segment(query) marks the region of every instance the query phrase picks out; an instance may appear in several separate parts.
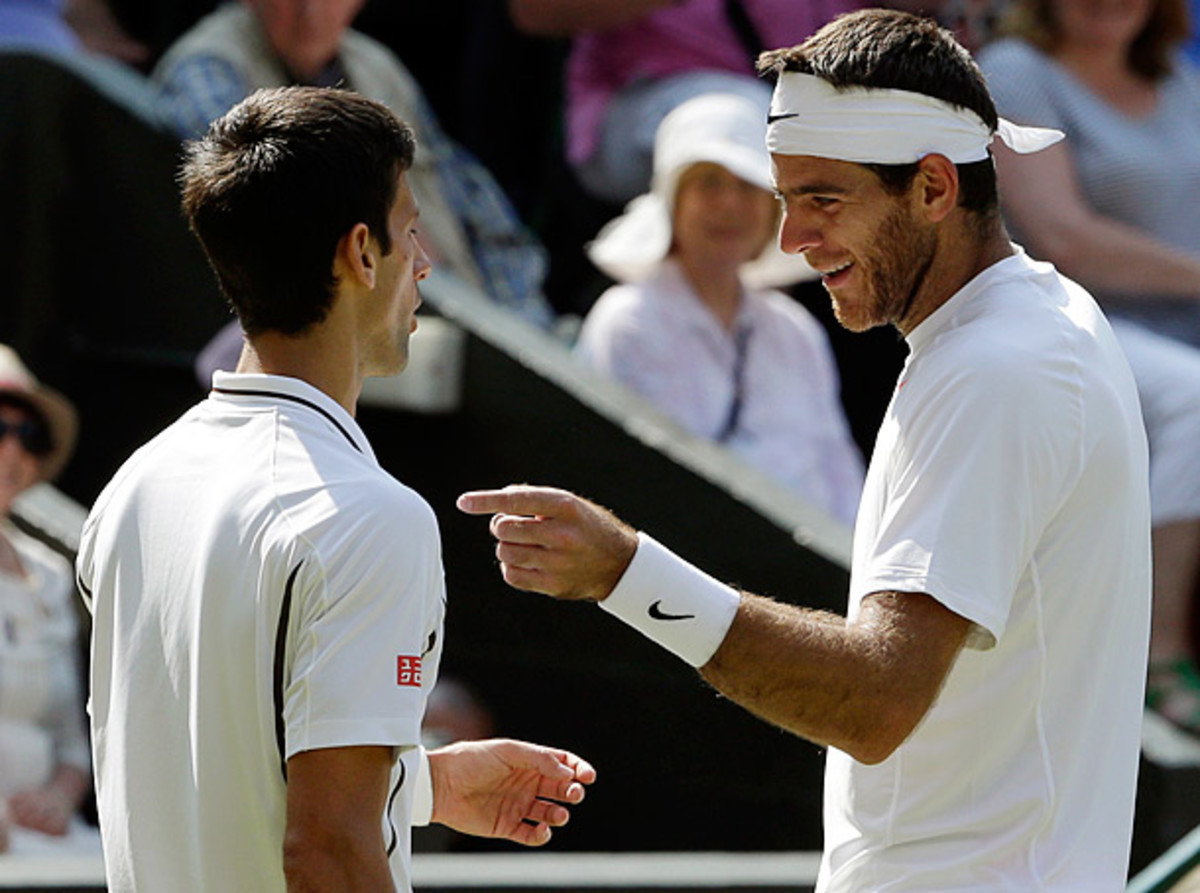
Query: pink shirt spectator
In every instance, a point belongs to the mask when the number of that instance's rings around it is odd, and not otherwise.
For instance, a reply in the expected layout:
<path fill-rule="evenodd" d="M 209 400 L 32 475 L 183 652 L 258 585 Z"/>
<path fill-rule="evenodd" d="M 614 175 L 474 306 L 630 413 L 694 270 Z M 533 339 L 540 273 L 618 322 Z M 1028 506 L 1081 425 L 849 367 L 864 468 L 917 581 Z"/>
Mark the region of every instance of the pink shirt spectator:
<path fill-rule="evenodd" d="M 575 38 L 566 73 L 568 158 L 574 165 L 587 160 L 595 150 L 598 133 L 608 103 L 617 92 L 642 79 L 656 79 L 695 70 L 711 70 L 754 76 L 753 62 L 726 16 L 724 0 L 690 0 L 652 13 L 629 25 L 606 31 L 580 34 Z M 830 19 L 862 5 L 848 0 L 741 0 L 766 49 L 798 44 Z"/>

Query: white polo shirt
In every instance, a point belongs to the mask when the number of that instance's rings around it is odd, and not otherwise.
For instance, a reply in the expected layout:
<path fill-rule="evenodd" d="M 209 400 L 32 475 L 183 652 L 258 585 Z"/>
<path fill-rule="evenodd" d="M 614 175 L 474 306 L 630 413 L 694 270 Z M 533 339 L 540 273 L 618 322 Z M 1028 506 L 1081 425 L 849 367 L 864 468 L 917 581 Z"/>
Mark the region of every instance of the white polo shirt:
<path fill-rule="evenodd" d="M 983 271 L 909 334 L 910 353 L 878 436 L 855 529 L 849 615 L 855 616 L 864 597 L 878 591 L 924 592 L 973 623 L 973 631 L 933 707 L 912 735 L 884 763 L 867 767 L 834 748 L 828 751 L 824 814 L 826 842 L 819 891 L 1068 891 L 1114 893 L 1124 889 L 1130 849 L 1149 627 L 1150 589 L 1148 475 L 1145 437 L 1132 375 L 1106 321 L 1086 291 L 1020 252 Z"/>
<path fill-rule="evenodd" d="M 303 750 L 352 745 L 389 745 L 398 748 L 387 815 L 380 817 L 398 888 L 410 889 L 409 832 L 419 757 L 420 724 L 441 654 L 445 595 L 437 521 L 425 500 L 383 471 L 355 420 L 331 397 L 295 378 L 215 373 L 213 393 L 133 455 L 100 495 L 86 523 L 78 561 L 79 582 L 91 599 L 94 621 L 90 706 L 99 809 L 110 890 L 185 893 L 219 890 L 285 891 L 281 854 L 286 802 L 285 762 Z"/>

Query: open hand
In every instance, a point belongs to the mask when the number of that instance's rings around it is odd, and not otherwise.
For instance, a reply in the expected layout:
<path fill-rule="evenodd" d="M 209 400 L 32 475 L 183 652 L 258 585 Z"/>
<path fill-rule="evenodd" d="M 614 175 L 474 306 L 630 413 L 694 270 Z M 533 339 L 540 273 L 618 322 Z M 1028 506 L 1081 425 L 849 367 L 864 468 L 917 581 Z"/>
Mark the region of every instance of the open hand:
<path fill-rule="evenodd" d="M 596 772 L 588 762 L 569 752 L 508 739 L 491 739 L 483 741 L 460 742 L 429 752 L 434 798 L 433 820 L 461 832 L 477 836 L 507 839 L 528 846 L 540 846 L 550 841 L 553 827 L 565 826 L 570 816 L 568 805 L 578 804 L 585 796 L 584 786 L 595 780 Z"/>

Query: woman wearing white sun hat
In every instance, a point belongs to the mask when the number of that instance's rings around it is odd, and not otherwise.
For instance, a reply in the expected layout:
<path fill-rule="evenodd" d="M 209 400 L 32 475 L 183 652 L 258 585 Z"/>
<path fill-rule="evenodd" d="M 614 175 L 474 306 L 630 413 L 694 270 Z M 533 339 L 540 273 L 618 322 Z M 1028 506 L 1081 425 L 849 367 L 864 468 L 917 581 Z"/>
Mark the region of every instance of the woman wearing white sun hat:
<path fill-rule="evenodd" d="M 23 852 L 42 851 L 54 840 L 60 853 L 63 847 L 99 849 L 99 837 L 75 816 L 90 783 L 90 755 L 84 726 L 76 643 L 77 627 L 72 569 L 66 560 L 16 527 L 8 518 L 14 499 L 30 486 L 54 478 L 70 457 L 77 437 L 76 409 L 61 394 L 38 383 L 11 348 L 0 343 L 0 825 L 10 825 L 0 836 L 0 848 Z"/>
<path fill-rule="evenodd" d="M 772 288 L 815 277 L 801 257 L 782 253 L 777 245 L 778 209 L 773 197 L 769 157 L 765 149 L 766 107 L 734 94 L 709 94 L 684 102 L 665 118 L 656 133 L 652 190 L 630 202 L 623 215 L 607 224 L 587 250 L 595 266 L 619 282 L 600 297 L 583 324 L 575 355 L 587 365 L 639 392 L 692 433 L 724 443 L 752 464 L 777 478 L 840 521 L 852 524 L 864 470 L 841 407 L 837 372 L 823 327 L 800 304 Z"/>

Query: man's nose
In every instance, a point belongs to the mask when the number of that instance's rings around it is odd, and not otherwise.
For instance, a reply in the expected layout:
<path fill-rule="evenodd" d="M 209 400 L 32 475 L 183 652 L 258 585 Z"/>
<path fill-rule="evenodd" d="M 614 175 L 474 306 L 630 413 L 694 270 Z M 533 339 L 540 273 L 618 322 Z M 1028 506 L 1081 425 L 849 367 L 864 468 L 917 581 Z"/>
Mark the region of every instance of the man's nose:
<path fill-rule="evenodd" d="M 820 230 L 803 216 L 789 211 L 785 211 L 780 230 L 780 248 L 784 253 L 797 254 L 819 246 L 822 240 Z"/>
<path fill-rule="evenodd" d="M 417 245 L 417 252 L 414 264 L 414 280 L 421 281 L 428 277 L 432 271 L 433 265 L 422 244 L 418 240 Z"/>

